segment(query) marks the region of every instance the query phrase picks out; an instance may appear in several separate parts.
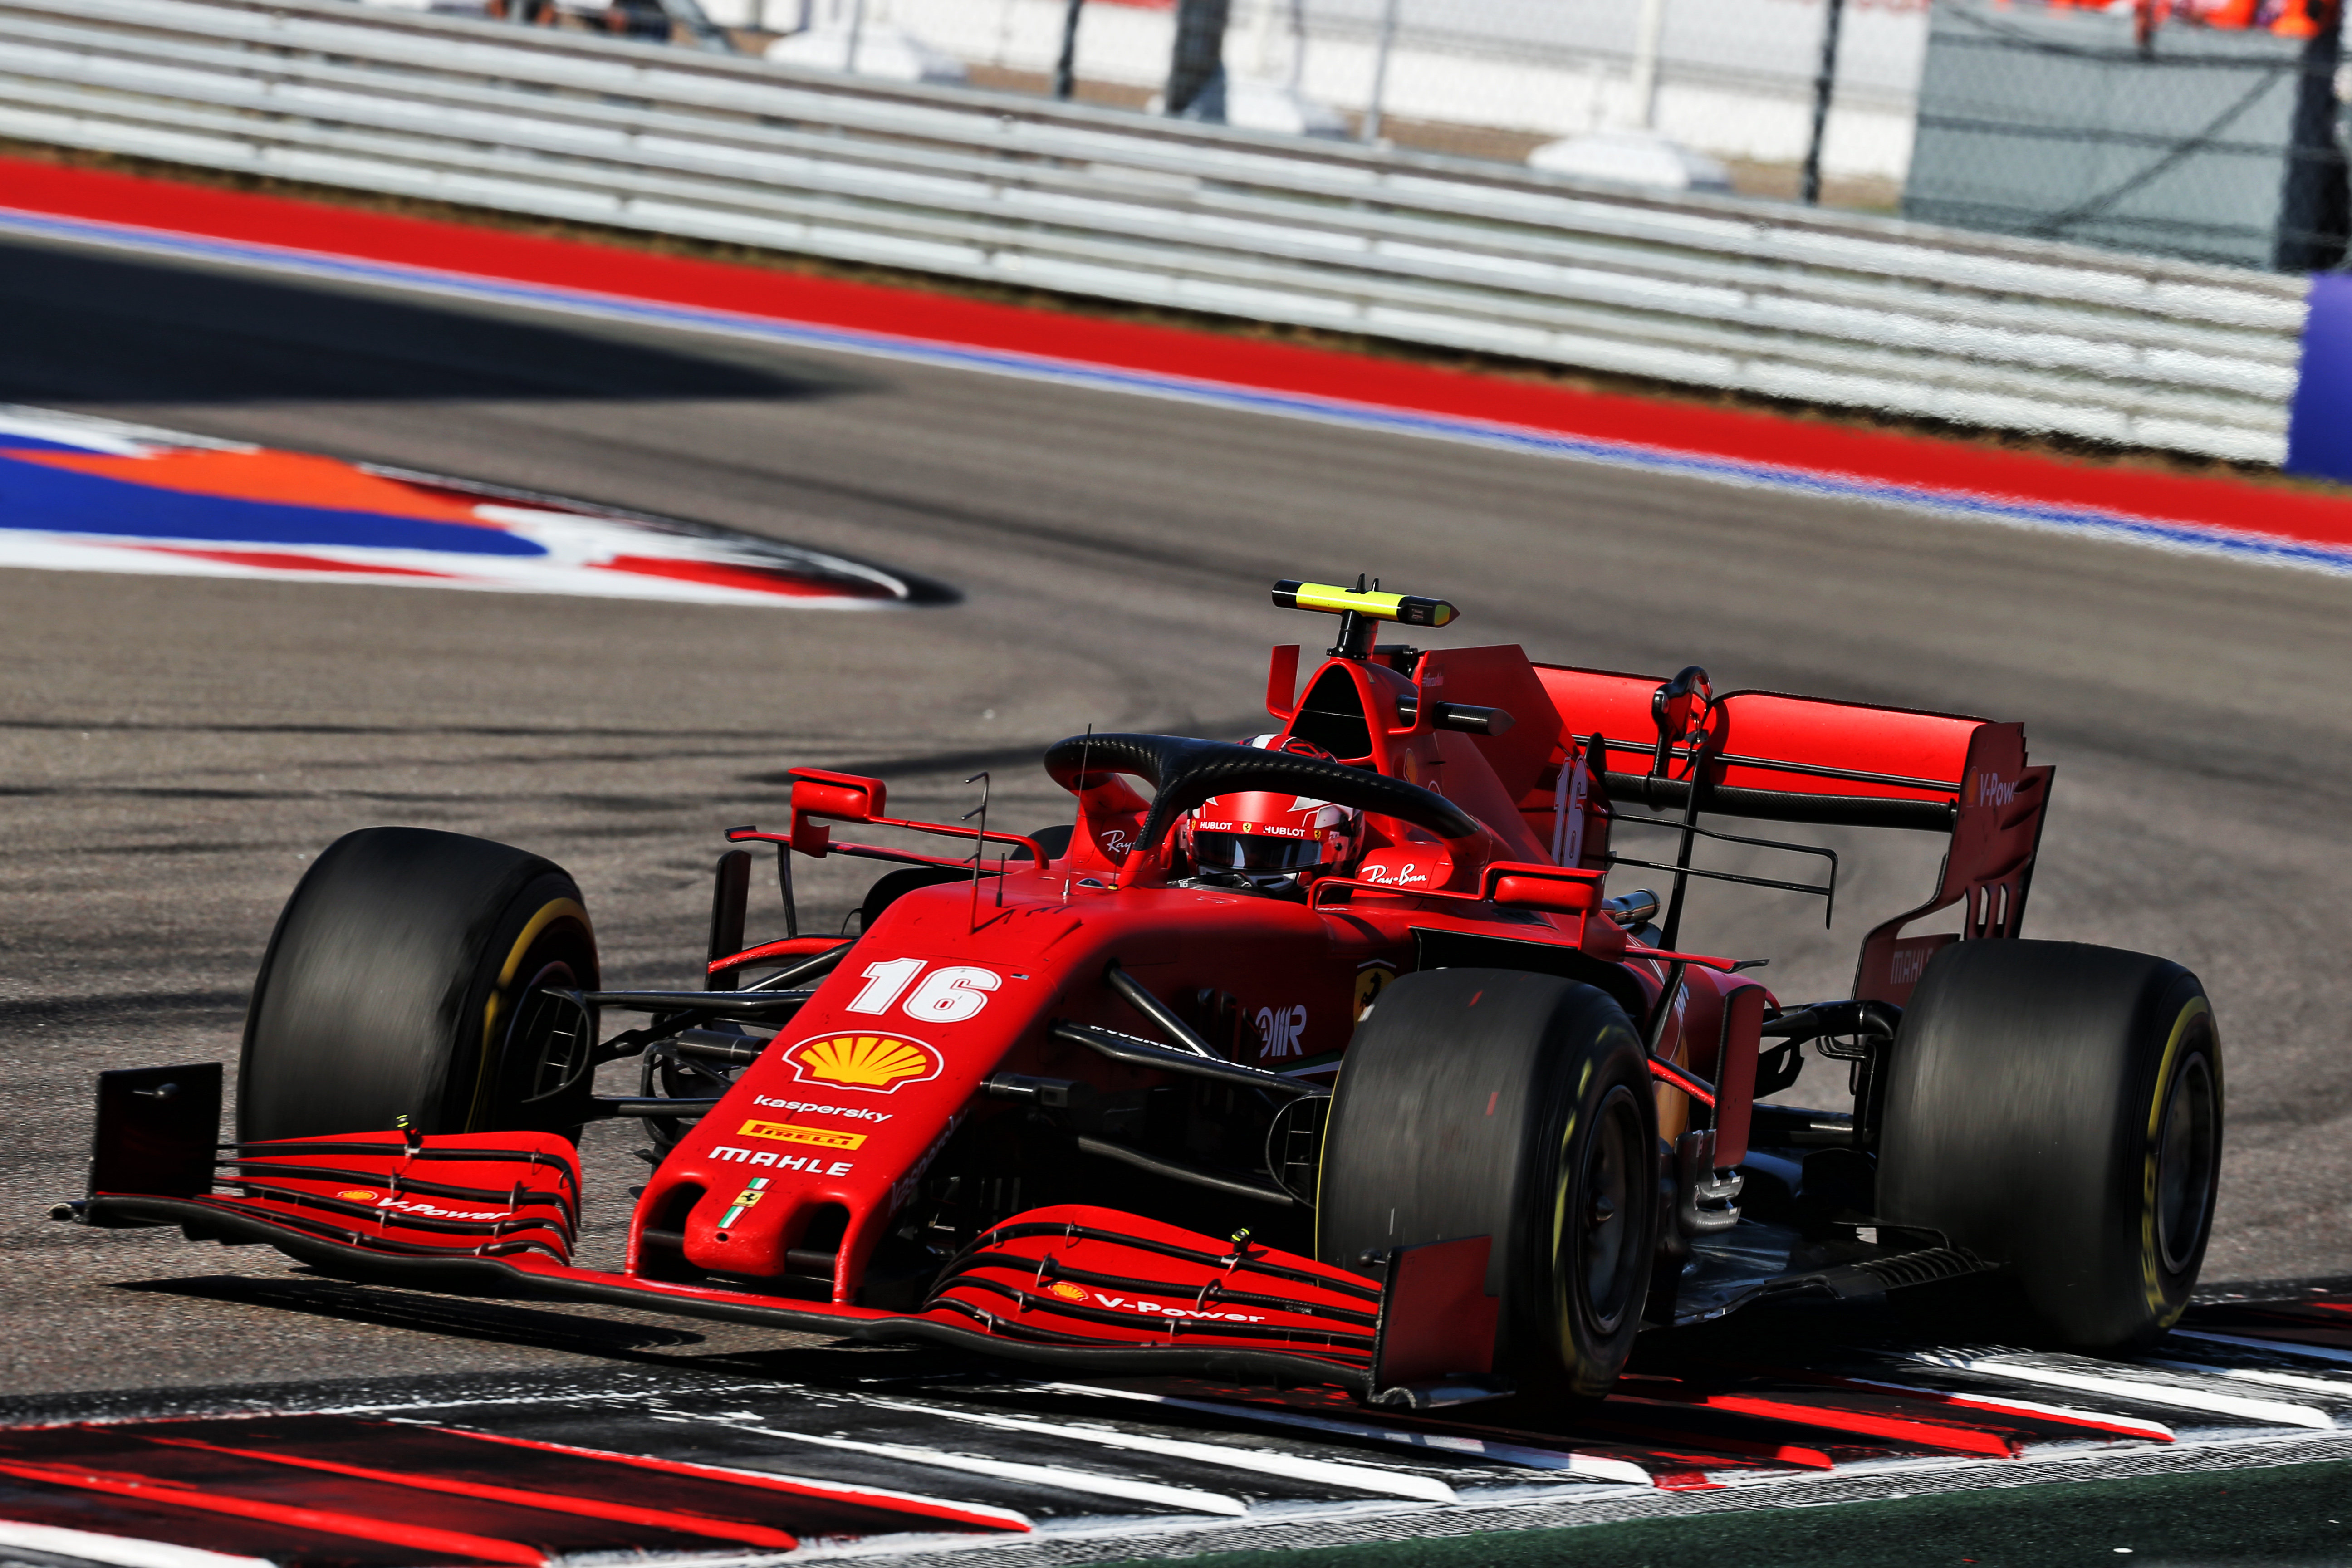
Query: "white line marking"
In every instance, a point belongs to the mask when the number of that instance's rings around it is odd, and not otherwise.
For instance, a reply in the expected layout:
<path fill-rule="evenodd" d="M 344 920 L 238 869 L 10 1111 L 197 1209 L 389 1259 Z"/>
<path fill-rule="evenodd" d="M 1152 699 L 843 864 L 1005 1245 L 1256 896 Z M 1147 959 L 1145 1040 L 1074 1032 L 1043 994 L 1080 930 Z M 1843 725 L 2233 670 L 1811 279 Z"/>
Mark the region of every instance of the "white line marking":
<path fill-rule="evenodd" d="M 160 446 L 227 453 L 255 454 L 264 449 L 255 444 L 226 440 L 89 415 L 18 405 L 0 404 L 0 434 L 12 434 L 112 456 L 134 458 L 146 456 L 151 447 Z"/>
<path fill-rule="evenodd" d="M 2336 1424 L 2328 1415 L 2309 1405 L 2242 1396 L 2020 1363 L 1990 1358 L 1977 1358 L 1917 1352 L 1908 1358 L 1920 1363 L 2120 1397 L 2138 1402 L 2208 1412 L 2270 1424 L 2334 1431 Z"/>
<path fill-rule="evenodd" d="M 1029 1549 L 1050 1546 L 1066 1549 L 1072 1542 L 1106 1542 L 1091 1561 L 1127 1563 L 1135 1557 L 1134 1542 L 1146 1540 L 1166 1544 L 1179 1540 L 1200 1542 L 1188 1548 L 1191 1552 L 1213 1552 L 1223 1532 L 1274 1524 L 1290 1527 L 1317 1524 L 1364 1527 L 1390 1521 L 1406 1521 L 1436 1511 L 1425 1505 L 1397 1500 L 1349 1500 L 1255 1510 L 1245 1519 L 1159 1516 L 1147 1520 L 1098 1516 L 1047 1523 L 1035 1537 L 1021 1538 Z M 745 1558 L 739 1565 L 721 1561 L 707 1564 L 709 1568 L 775 1568 L 802 1562 L 915 1558 L 926 1563 L 946 1561 L 947 1552 L 983 1552 L 983 1561 L 1015 1561 L 998 1557 L 1006 1538 L 966 1535 L 930 1538 L 881 1537 L 807 1545 L 784 1557 Z M 705 1568 L 705 1559 L 696 1558 L 692 1568 Z"/>
<path fill-rule="evenodd" d="M 1277 1452 L 1149 1436 L 1087 1426 L 1066 1426 L 948 1408 L 872 1399 L 859 1401 L 876 1407 L 1175 1458 L 1208 1464 L 1426 1501 L 1451 1504 L 1460 1500 L 1452 1487 L 1435 1478 L 1308 1458 Z"/>
<path fill-rule="evenodd" d="M 2352 1365 L 2352 1352 L 2308 1343 L 2174 1329 L 2170 1337 L 2201 1341 L 2340 1364 Z"/>
<path fill-rule="evenodd" d="M 2339 1400 L 2352 1403 L 2352 1381 L 2305 1376 L 2262 1369 L 2217 1366 L 2146 1358 L 2144 1364 L 2177 1371 L 2259 1383 L 2330 1395 Z"/>
<path fill-rule="evenodd" d="M 439 588 L 787 609 L 865 610 L 899 607 L 912 592 L 905 581 L 885 571 L 813 550 L 721 529 L 676 525 L 603 510 L 593 505 L 483 494 L 472 499 L 471 516 L 521 552 L 486 552 L 437 546 L 429 529 L 454 520 L 412 515 L 397 499 L 383 500 L 389 517 L 423 527 L 404 543 L 352 542 L 350 532 L 329 518 L 308 538 L 225 539 L 169 533 L 172 518 L 151 510 L 143 514 L 166 531 L 149 536 L 39 527 L 37 518 L 19 512 L 0 521 L 0 567 Z M 63 412 L 0 405 L 0 437 L 25 436 L 110 457 L 170 457 L 184 449 L 219 451 L 252 458 L 256 471 L 287 454 Z M 351 474 L 375 480 L 432 486 L 437 476 L 341 464 Z M 805 594 L 756 585 L 766 572 L 799 578 Z M 40 465 L 44 455 L 19 451 L 0 441 L 0 462 Z M 347 505 L 297 499 L 279 504 L 330 514 Z M 156 489 L 126 469 L 112 476 L 152 491 Z"/>
<path fill-rule="evenodd" d="M 121 1568 L 274 1568 L 266 1560 L 135 1538 L 0 1520 L 0 1545 L 48 1552 Z"/>
<path fill-rule="evenodd" d="M 1654 1488 L 1655 1482 L 1647 1471 L 1629 1461 L 1574 1451 L 1547 1449 L 1454 1434 L 1426 1433 L 1339 1420 L 1286 1410 L 1193 1400 L 1119 1389 L 1072 1384 L 1040 1384 L 1042 1388 L 1088 1395 L 1139 1401 L 1227 1417 L 1239 1418 L 1570 1474 L 1582 1479 Z"/>
<path fill-rule="evenodd" d="M 2088 1423 L 2166 1442 L 2173 1441 L 2176 1434 L 2168 1426 L 2141 1418 L 1990 1395 L 1929 1389 L 1876 1380 L 1847 1376 L 1842 1380 L 1854 1384 L 1929 1398 L 1943 1403 L 1996 1413 L 2009 1412 L 2078 1423 Z"/>
<path fill-rule="evenodd" d="M 779 1471 L 761 1470 L 688 1460 L 661 1459 L 656 1474 L 677 1474 L 669 1465 L 723 1482 L 740 1482 L 772 1490 L 777 1484 L 822 1491 L 853 1502 L 902 1503 L 954 1510 L 978 1517 L 994 1517 L 1024 1530 L 1034 1528 L 1034 1521 L 1017 1510 L 968 1501 Z M 558 1451 L 609 1464 L 630 1466 L 649 1456 L 532 1439 L 530 1446 L 541 1451 Z M 432 1431 L 447 1430 L 444 1422 L 394 1415 L 383 1416 L 388 1423 Z M 486 1432 L 485 1436 L 494 1444 L 500 1434 Z"/>
<path fill-rule="evenodd" d="M 1070 1491 L 1089 1493 L 1194 1511 L 1235 1516 L 1248 1513 L 1247 1504 L 1230 1496 L 1150 1482 L 1121 1479 L 1085 1471 L 955 1454 L 934 1449 L 793 1432 L 714 1416 L 692 1417 L 673 1415 L 656 1417 L 687 1424 L 697 1420 L 726 1425 L 734 1430 L 932 1467 L 963 1471 Z"/>

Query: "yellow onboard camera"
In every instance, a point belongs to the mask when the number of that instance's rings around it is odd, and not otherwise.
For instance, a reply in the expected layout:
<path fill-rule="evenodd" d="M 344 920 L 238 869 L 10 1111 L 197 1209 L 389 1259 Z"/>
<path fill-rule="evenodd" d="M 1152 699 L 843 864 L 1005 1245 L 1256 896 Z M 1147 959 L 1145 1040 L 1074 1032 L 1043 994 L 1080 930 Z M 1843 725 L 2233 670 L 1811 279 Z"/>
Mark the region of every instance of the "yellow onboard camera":
<path fill-rule="evenodd" d="M 1272 602 L 1280 607 L 1360 616 L 1376 621 L 1392 621 L 1402 625 L 1444 627 L 1458 616 L 1458 610 L 1450 602 L 1431 598 L 1367 590 L 1360 575 L 1356 588 L 1286 580 L 1273 584 Z"/>
<path fill-rule="evenodd" d="M 1458 610 L 1449 601 L 1380 592 L 1376 582 L 1369 591 L 1361 574 L 1355 588 L 1286 580 L 1274 584 L 1271 598 L 1276 606 L 1339 615 L 1342 620 L 1336 646 L 1328 650 L 1332 655 L 1362 661 L 1374 656 L 1378 623 L 1384 622 L 1436 628 L 1447 626 L 1458 616 Z"/>

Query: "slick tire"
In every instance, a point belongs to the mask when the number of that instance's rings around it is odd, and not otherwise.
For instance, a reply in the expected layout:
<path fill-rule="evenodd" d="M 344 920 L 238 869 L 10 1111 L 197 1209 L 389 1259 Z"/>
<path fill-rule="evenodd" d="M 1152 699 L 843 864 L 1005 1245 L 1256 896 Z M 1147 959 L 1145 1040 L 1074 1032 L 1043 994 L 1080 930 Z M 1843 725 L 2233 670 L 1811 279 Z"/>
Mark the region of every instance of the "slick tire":
<path fill-rule="evenodd" d="M 1496 1370 L 1529 1393 L 1603 1394 L 1629 1357 L 1645 1301 L 1657 1226 L 1654 1097 L 1639 1035 L 1618 1004 L 1600 989 L 1555 977 L 1503 970 L 1449 969 L 1404 975 L 1390 985 L 1348 1048 L 1329 1112 L 1318 1189 L 1317 1255 L 1327 1263 L 1359 1271 L 1391 1247 L 1486 1235 L 1493 1238 L 1487 1289 L 1502 1299 Z"/>
<path fill-rule="evenodd" d="M 554 1002 L 546 989 L 594 989 L 600 981 L 594 937 L 576 884 L 562 868 L 535 855 L 479 838 L 414 827 L 375 827 L 347 834 L 323 852 L 298 885 L 280 917 L 256 981 L 242 1047 L 238 1099 L 239 1141 L 390 1130 L 402 1117 L 424 1133 L 541 1130 L 576 1138 L 590 1094 L 588 1056 L 593 1045 L 593 1015 Z"/>
<path fill-rule="evenodd" d="M 2147 955 L 2073 943 L 2003 940 L 1957 942 L 1938 952 L 1921 978 L 1891 1049 L 1880 1139 L 1877 1211 L 1885 1222 L 1938 1229 L 1955 1245 L 2003 1267 L 2043 1335 L 2086 1350 L 2141 1346 L 2166 1332 L 2184 1310 L 2203 1259 L 2217 1194 L 2223 1114 L 2221 1053 L 2211 1008 L 2198 978 L 2177 963 Z"/>

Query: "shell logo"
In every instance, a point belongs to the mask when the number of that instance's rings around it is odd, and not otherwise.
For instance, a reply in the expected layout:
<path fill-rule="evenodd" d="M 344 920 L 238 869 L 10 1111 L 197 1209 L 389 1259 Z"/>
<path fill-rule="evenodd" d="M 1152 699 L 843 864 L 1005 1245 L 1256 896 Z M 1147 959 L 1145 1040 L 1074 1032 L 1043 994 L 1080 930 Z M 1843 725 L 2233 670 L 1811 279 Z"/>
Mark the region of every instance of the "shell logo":
<path fill-rule="evenodd" d="M 793 1047 L 789 1057 L 801 1081 L 824 1083 L 867 1092 L 892 1093 L 904 1082 L 927 1080 L 939 1075 L 942 1063 L 938 1051 L 920 1042 L 888 1035 L 846 1034 L 812 1037 Z"/>
<path fill-rule="evenodd" d="M 1087 1293 L 1083 1288 L 1067 1281 L 1055 1281 L 1045 1288 L 1047 1293 L 1067 1301 L 1083 1302 L 1087 1298 Z"/>
<path fill-rule="evenodd" d="M 372 1189 L 349 1189 L 337 1192 L 334 1195 L 341 1200 L 353 1202 L 373 1202 L 380 1196 L 379 1193 Z"/>

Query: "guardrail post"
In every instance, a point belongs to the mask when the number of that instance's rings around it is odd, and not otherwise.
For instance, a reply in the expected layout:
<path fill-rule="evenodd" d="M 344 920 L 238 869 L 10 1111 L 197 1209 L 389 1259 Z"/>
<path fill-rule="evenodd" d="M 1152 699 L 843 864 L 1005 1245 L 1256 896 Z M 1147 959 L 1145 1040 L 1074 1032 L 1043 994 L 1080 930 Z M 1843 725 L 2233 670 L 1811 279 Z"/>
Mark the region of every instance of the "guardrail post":
<path fill-rule="evenodd" d="M 2340 112 L 2336 83 L 2342 56 L 2340 28 L 2329 6 L 2330 19 L 2310 37 L 2302 54 L 2291 127 L 2291 138 L 2273 257 L 2274 269 L 2287 273 L 2333 270 L 2342 262 L 2352 226 L 2352 210 L 2347 210 L 2346 155 L 2335 132 Z"/>
<path fill-rule="evenodd" d="M 1807 205 L 1819 205 L 1822 162 L 1827 119 L 1832 98 L 1843 0 L 1825 0 L 1825 16 L 1819 68 L 1816 78 L 1811 138 L 1801 176 L 1801 199 Z"/>
<path fill-rule="evenodd" d="M 1375 142 L 1379 140 L 1382 118 L 1386 83 L 1391 54 L 1399 21 L 1400 0 L 1385 0 L 1376 49 L 1373 76 L 1367 110 L 1360 134 L 1362 142 Z"/>
<path fill-rule="evenodd" d="M 1078 33 L 1084 0 L 1067 0 L 1061 47 L 1052 80 L 1052 94 L 1056 100 L 1067 100 L 1073 98 L 1075 90 L 1075 68 Z"/>
<path fill-rule="evenodd" d="M 1232 0 L 1178 0 L 1175 37 L 1164 102 L 1167 116 L 1183 116 L 1197 106 L 1203 111 L 1195 118 L 1223 121 L 1223 103 L 1203 101 L 1223 72 L 1223 49 Z"/>
<path fill-rule="evenodd" d="M 1664 0 L 1643 0 L 1637 25 L 1636 47 L 1630 73 L 1631 114 L 1633 125 L 1642 131 L 1656 130 L 1656 97 L 1664 36 Z"/>

